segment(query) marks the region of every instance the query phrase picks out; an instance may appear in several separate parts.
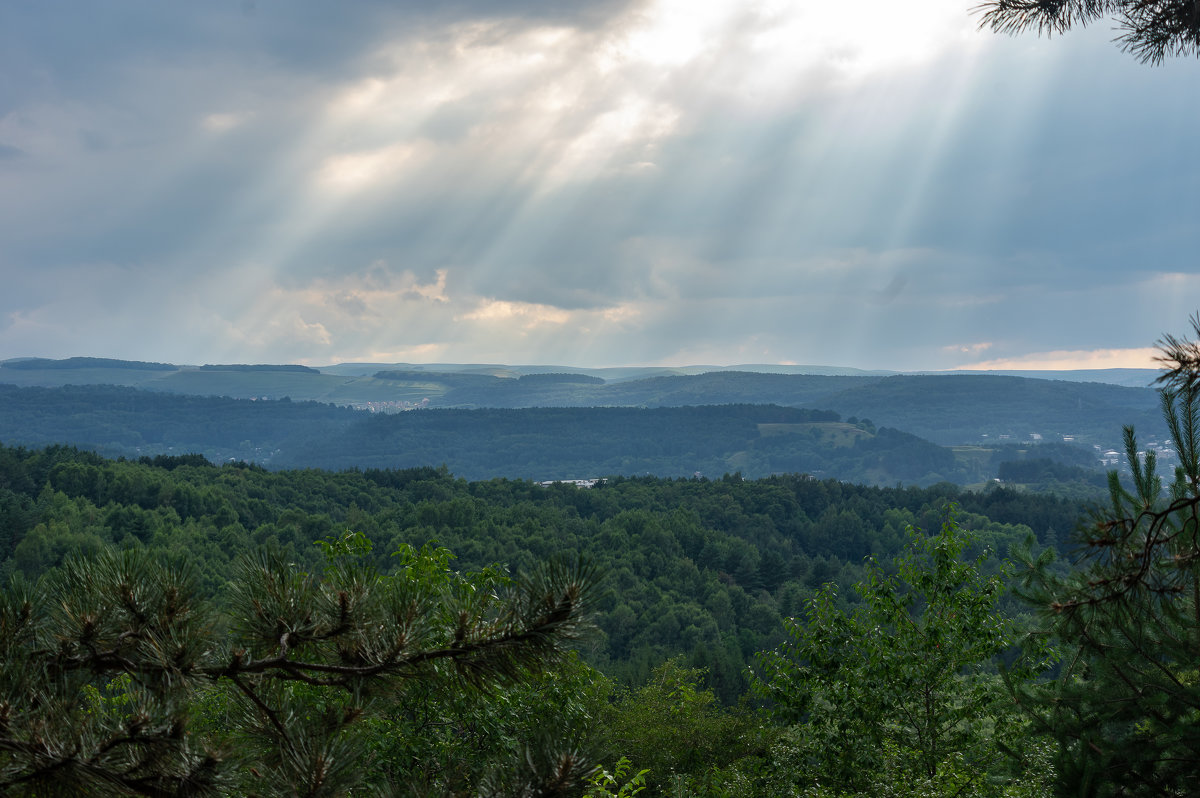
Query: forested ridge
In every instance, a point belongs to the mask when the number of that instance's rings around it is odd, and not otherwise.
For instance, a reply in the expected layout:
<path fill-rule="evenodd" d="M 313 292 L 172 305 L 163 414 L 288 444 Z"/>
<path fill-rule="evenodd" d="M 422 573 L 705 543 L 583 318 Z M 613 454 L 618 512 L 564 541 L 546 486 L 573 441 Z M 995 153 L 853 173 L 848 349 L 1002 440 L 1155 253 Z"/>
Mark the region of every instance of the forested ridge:
<path fill-rule="evenodd" d="M 1092 473 L 1022 472 L 1046 481 L 1053 477 L 1087 486 L 1098 472 L 1093 448 L 1051 443 L 1029 449 L 1001 439 L 960 452 L 859 416 L 844 418 L 836 411 L 758 404 L 670 407 L 557 407 L 467 410 L 437 409 L 379 415 L 321 403 L 173 395 L 116 386 L 17 387 L 0 385 L 0 440 L 26 445 L 70 443 L 116 458 L 198 451 L 212 461 L 241 460 L 274 468 L 404 468 L 444 464 L 455 474 L 474 481 L 498 476 L 542 481 L 615 475 L 714 476 L 735 472 L 751 478 L 793 472 L 874 485 L 955 483 L 972 485 L 999 477 L 999 464 L 1027 457 L 1049 458 L 1066 465 L 1092 467 Z"/>
<path fill-rule="evenodd" d="M 434 408 L 643 408 L 759 404 L 831 410 L 844 417 L 871 418 L 878 426 L 898 429 L 947 447 L 1006 436 L 1022 442 L 1035 432 L 1048 440 L 1064 435 L 1109 448 L 1119 445 L 1121 425 L 1131 422 L 1147 433 L 1164 433 L 1153 389 L 1101 383 L 970 373 L 884 376 L 762 373 L 749 370 L 717 370 L 694 374 L 664 374 L 605 380 L 593 375 L 536 372 L 521 375 L 520 369 L 500 366 L 451 371 L 418 368 L 396 369 L 331 367 L 322 371 L 300 366 L 208 366 L 200 368 L 86 358 L 57 361 L 24 360 L 0 362 L 0 382 L 27 387 L 122 385 L 178 395 L 253 399 L 290 397 L 295 402 L 310 400 L 359 408 L 375 403 L 397 408 L 418 405 Z"/>

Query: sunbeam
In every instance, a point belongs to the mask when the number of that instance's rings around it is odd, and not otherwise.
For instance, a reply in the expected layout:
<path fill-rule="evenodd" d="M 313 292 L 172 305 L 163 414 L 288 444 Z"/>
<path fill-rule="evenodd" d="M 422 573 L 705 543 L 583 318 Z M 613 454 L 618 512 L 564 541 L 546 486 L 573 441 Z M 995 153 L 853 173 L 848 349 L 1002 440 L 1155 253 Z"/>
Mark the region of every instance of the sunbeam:
<path fill-rule="evenodd" d="M 1185 316 L 1193 287 L 1180 294 L 1159 277 L 1193 273 L 1200 203 L 1189 141 L 1200 111 L 1185 101 L 1192 73 L 1176 64 L 1152 72 L 1122 59 L 1100 30 L 1056 40 L 995 38 L 960 2 L 823 4 L 768 0 L 616 0 L 369 4 L 368 8 L 333 15 L 301 3 L 294 11 L 262 2 L 250 13 L 221 4 L 155 11 L 153 37 L 140 13 L 123 7 L 66 21 L 31 6 L 7 18 L 0 140 L 0 263 L 0 356 L 69 356 L 86 343 L 128 357 L 176 361 L 362 360 L 381 351 L 469 363 L 476 360 L 667 363 L 693 357 L 836 363 L 862 367 L 935 368 L 1049 352 L 1133 349 L 1157 337 L 1160 307 Z M 147 336 L 123 320 L 136 318 L 167 333 Z M 83 35 L 80 19 L 102 27 L 104 35 Z"/>

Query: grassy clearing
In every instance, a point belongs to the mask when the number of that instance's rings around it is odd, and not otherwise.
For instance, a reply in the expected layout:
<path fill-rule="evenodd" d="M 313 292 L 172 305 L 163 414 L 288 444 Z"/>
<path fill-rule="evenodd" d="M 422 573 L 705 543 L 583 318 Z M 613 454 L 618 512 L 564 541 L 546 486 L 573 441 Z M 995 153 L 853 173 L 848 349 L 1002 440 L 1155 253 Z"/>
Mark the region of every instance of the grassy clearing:
<path fill-rule="evenodd" d="M 995 450 L 987 447 L 965 445 L 950 447 L 959 463 L 972 468 L 981 469 L 986 468 L 990 463 Z"/>
<path fill-rule="evenodd" d="M 407 402 L 415 404 L 426 398 L 432 401 L 441 397 L 448 391 L 446 386 L 436 382 L 413 382 L 376 379 L 372 377 L 360 377 L 348 382 L 331 392 L 325 400 L 340 404 L 346 404 L 362 402 Z"/>
<path fill-rule="evenodd" d="M 759 433 L 763 438 L 789 434 L 812 435 L 815 431 L 819 444 L 836 448 L 851 447 L 857 440 L 874 437 L 872 434 L 853 425 L 843 422 L 813 422 L 811 423 L 765 423 L 757 425 Z"/>

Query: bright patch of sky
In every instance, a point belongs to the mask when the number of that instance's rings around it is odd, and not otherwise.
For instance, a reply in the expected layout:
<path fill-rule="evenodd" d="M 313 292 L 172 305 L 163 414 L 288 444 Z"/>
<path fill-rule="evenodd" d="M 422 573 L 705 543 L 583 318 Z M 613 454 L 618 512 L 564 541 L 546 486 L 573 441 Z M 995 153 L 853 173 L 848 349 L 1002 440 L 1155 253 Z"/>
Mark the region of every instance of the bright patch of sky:
<path fill-rule="evenodd" d="M 0 357 L 95 355 L 172 362 L 494 362 L 578 365 L 801 363 L 896 369 L 1152 367 L 1153 340 L 1182 330 L 1200 302 L 1200 195 L 1191 141 L 1200 112 L 1188 99 L 1200 65 L 1188 60 L 1147 68 L 1117 50 L 1103 24 L 1056 39 L 1006 38 L 979 31 L 969 2 L 834 4 L 792 0 L 589 0 L 568 4 L 529 0 L 330 4 L 268 0 L 181 5 L 123 0 L 110 3 L 5 4 L 0 17 Z"/>

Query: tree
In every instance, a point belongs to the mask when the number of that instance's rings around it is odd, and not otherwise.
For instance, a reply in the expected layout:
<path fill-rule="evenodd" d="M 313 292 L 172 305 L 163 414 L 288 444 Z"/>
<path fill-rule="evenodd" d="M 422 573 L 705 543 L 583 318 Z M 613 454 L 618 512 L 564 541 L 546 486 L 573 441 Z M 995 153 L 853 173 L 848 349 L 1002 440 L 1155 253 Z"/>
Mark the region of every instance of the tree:
<path fill-rule="evenodd" d="M 1048 686 L 1027 686 L 1014 694 L 1038 723 L 1059 741 L 1060 788 L 1070 795 L 1170 796 L 1194 794 L 1200 765 L 1200 397 L 1200 343 L 1167 336 L 1159 343 L 1166 371 L 1160 376 L 1162 408 L 1180 461 L 1165 491 L 1154 450 L 1140 452 L 1133 427 L 1126 427 L 1123 435 L 1133 490 L 1124 487 L 1116 471 L 1109 474 L 1110 506 L 1097 509 L 1075 534 L 1078 554 L 1073 570 L 1064 576 L 1049 571 L 1044 560 L 1028 562 L 1020 592 L 1043 612 L 1047 633 L 1065 653 L 1061 677 Z M 1192 316 L 1193 330 L 1200 341 L 1200 316 Z"/>
<path fill-rule="evenodd" d="M 585 563 L 550 563 L 524 578 L 512 579 L 495 567 L 467 575 L 451 572 L 447 550 L 402 548 L 400 570 L 384 576 L 365 563 L 369 543 L 359 534 L 324 542 L 326 564 L 323 574 L 304 573 L 276 554 L 262 551 L 244 558 L 232 582 L 227 615 L 199 597 L 188 564 L 164 561 L 139 550 L 106 551 L 92 558 L 76 557 L 35 584 L 18 578 L 0 596 L 0 794 L 31 796 L 339 796 L 375 775 L 359 729 L 399 686 L 416 681 L 450 682 L 467 691 L 502 690 L 554 665 L 583 629 L 595 574 Z M 572 751 L 560 751 L 538 775 L 548 783 L 582 783 L 592 768 Z"/>
<path fill-rule="evenodd" d="M 1004 587 L 1000 575 L 985 576 L 982 567 L 989 555 L 986 551 L 968 562 L 961 558 L 970 541 L 949 515 L 938 534 L 926 537 L 911 529 L 909 549 L 893 561 L 894 576 L 873 561 L 868 562 L 866 579 L 855 588 L 863 602 L 853 613 L 842 609 L 834 584 L 825 585 L 811 601 L 803 622 L 785 621 L 788 640 L 776 650 L 759 654 L 755 690 L 773 702 L 778 717 L 793 725 L 791 750 L 782 755 L 802 785 L 832 788 L 836 794 L 879 794 L 882 782 L 927 786 L 934 794 L 963 795 L 989 794 L 985 777 L 1000 765 L 1002 744 L 1013 739 L 1022 722 L 1005 704 L 1004 688 L 993 669 L 996 657 L 1016 642 L 1015 629 L 996 609 Z"/>
<path fill-rule="evenodd" d="M 674 658 L 655 668 L 646 684 L 635 690 L 622 691 L 606 713 L 601 738 L 608 757 L 627 756 L 632 764 L 647 771 L 644 781 L 648 795 L 740 796 L 739 783 L 747 781 L 743 771 L 754 769 L 776 733 L 761 714 L 744 707 L 723 708 L 712 691 L 699 686 L 705 676 L 702 669 L 684 667 Z"/>
<path fill-rule="evenodd" d="M 1124 51 L 1132 54 L 1144 63 L 1160 64 L 1167 56 L 1200 55 L 1200 11 L 1195 3 L 1182 0 L 989 0 L 977 7 L 983 12 L 981 26 L 1003 33 L 1021 33 L 1031 29 L 1051 36 L 1108 17 L 1113 19 L 1122 33 L 1116 40 Z"/>
<path fill-rule="evenodd" d="M 499 691 L 482 692 L 464 689 L 446 680 L 406 680 L 395 696 L 389 696 L 377 712 L 363 724 L 362 737 L 369 750 L 373 768 L 388 785 L 385 794 L 393 798 L 476 794 L 500 796 L 513 795 L 558 769 L 557 759 L 567 752 L 585 764 L 606 761 L 597 741 L 601 719 L 607 709 L 613 683 L 573 653 L 554 668 Z"/>

